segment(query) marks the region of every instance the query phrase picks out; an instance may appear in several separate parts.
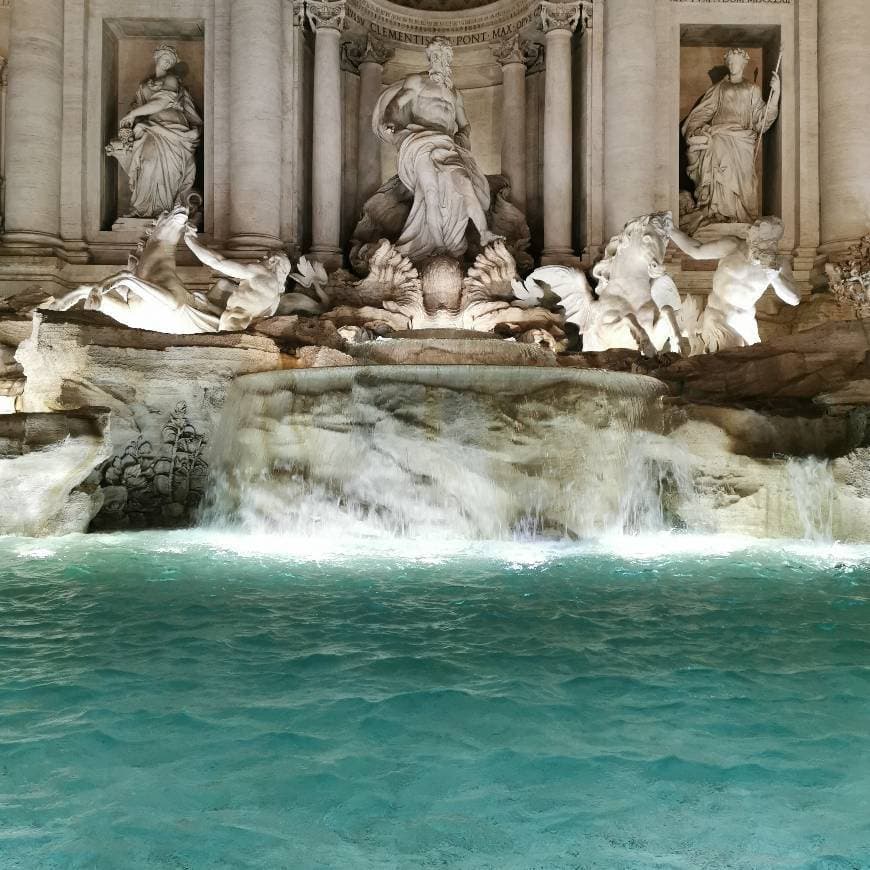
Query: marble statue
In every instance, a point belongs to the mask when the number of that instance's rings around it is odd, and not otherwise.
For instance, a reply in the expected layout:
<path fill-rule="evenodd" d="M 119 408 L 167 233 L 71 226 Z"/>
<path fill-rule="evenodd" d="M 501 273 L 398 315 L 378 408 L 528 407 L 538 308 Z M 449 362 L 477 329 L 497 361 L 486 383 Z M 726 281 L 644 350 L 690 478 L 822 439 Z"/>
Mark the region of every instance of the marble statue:
<path fill-rule="evenodd" d="M 257 263 L 239 263 L 213 251 L 199 241 L 186 208 L 179 206 L 159 217 L 129 259 L 128 268 L 97 284 L 81 286 L 40 306 L 52 310 L 68 310 L 80 302 L 86 310 L 96 310 L 129 327 L 171 334 L 189 334 L 244 330 L 253 323 L 272 316 L 281 308 L 282 313 L 320 314 L 329 303 L 321 285 L 327 280 L 324 272 L 301 258 L 298 273 L 291 276 L 291 261 L 282 251 L 269 254 Z M 221 275 L 207 294 L 189 291 L 177 271 L 176 250 L 183 239 L 197 258 Z M 304 293 L 283 293 L 288 277 L 317 294 L 316 300 Z"/>
<path fill-rule="evenodd" d="M 669 235 L 674 227 L 670 212 L 642 216 L 628 222 L 621 233 L 612 238 L 605 249 L 603 258 L 592 270 L 597 282 L 595 294 L 582 270 L 561 266 L 546 266 L 536 269 L 524 282 L 530 293 L 542 296 L 548 289 L 560 299 L 567 321 L 575 324 L 583 336 L 583 351 L 599 351 L 615 348 L 638 349 L 648 357 L 668 346 L 675 351 L 688 353 L 688 343 L 683 340 L 676 313 L 682 305 L 677 288 L 665 271 L 663 263 Z"/>
<path fill-rule="evenodd" d="M 222 309 L 217 331 L 242 331 L 254 322 L 274 315 L 278 308 L 292 265 L 287 255 L 281 251 L 270 254 L 259 261 L 251 263 L 243 263 L 232 260 L 210 249 L 198 240 L 196 228 L 188 224 L 185 230 L 185 241 L 188 247 L 200 261 L 221 275 L 209 293 L 210 300 Z"/>
<path fill-rule="evenodd" d="M 185 207 L 179 206 L 159 217 L 130 259 L 128 268 L 95 285 L 84 285 L 42 306 L 54 310 L 67 310 L 83 300 L 85 309 L 99 311 L 130 327 L 172 334 L 186 334 L 218 332 L 221 310 L 200 293 L 191 293 L 177 273 L 176 250 L 188 225 L 189 214 Z"/>
<path fill-rule="evenodd" d="M 413 197 L 411 209 L 396 245 L 398 251 L 415 262 L 434 255 L 461 257 L 467 249 L 466 231 L 469 221 L 476 227 L 483 248 L 497 238 L 487 225 L 487 212 L 490 206 L 490 186 L 470 150 L 470 129 L 461 93 L 454 87 L 451 68 L 453 49 L 445 38 L 436 38 L 427 46 L 428 72 L 411 75 L 387 88 L 378 100 L 373 113 L 373 128 L 378 138 L 398 149 L 398 178 Z"/>
<path fill-rule="evenodd" d="M 682 324 L 696 352 L 710 352 L 755 344 L 761 341 L 756 318 L 756 305 L 768 287 L 772 287 L 777 296 L 788 305 L 795 306 L 800 303 L 800 295 L 787 263 L 778 253 L 778 246 L 783 234 L 783 222 L 777 217 L 765 217 L 756 221 L 749 230 L 746 240 L 735 237 L 725 237 L 705 243 L 700 242 L 678 229 L 672 229 L 671 239 L 683 252 L 695 259 L 703 260 L 718 259 L 719 263 L 713 278 L 713 285 L 705 309 L 696 322 Z"/>
<path fill-rule="evenodd" d="M 742 77 L 750 56 L 742 49 L 732 48 L 724 58 L 730 74 L 709 89 L 685 119 L 682 130 L 687 142 L 687 175 L 695 183 L 694 209 L 683 215 L 681 227 L 691 234 L 706 225 L 720 223 L 750 224 L 758 217 L 756 159 L 759 140 L 770 128 L 778 117 L 781 85 L 778 72 L 774 72 L 771 82 L 769 99 L 765 103 L 759 86 Z"/>
<path fill-rule="evenodd" d="M 196 173 L 195 154 L 201 138 L 202 119 L 176 68 L 180 59 L 173 45 L 161 44 L 154 53 L 155 74 L 141 84 L 130 110 L 120 121 L 119 135 L 106 148 L 107 154 L 117 159 L 128 176 L 131 195 L 129 217 L 147 218 L 156 217 L 180 205 L 187 206 L 194 187 Z"/>

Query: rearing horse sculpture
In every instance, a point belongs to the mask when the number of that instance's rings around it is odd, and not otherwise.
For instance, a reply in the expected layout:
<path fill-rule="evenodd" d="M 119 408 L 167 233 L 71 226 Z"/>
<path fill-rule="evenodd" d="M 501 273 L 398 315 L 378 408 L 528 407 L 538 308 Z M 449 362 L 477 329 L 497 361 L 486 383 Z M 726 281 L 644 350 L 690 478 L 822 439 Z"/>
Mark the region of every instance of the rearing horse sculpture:
<path fill-rule="evenodd" d="M 600 262 L 593 267 L 593 276 L 599 281 L 594 295 L 584 272 L 577 269 L 559 266 L 545 266 L 534 271 L 524 282 L 530 292 L 541 293 L 547 287 L 560 298 L 568 321 L 576 324 L 583 337 L 583 350 L 598 351 L 614 348 L 639 349 L 644 355 L 652 356 L 670 341 L 671 349 L 687 353 L 688 347 L 677 323 L 676 312 L 682 305 L 678 290 L 663 268 L 664 256 L 673 222 L 670 211 L 641 216 L 628 222 L 621 233 L 611 239 Z"/>
<path fill-rule="evenodd" d="M 218 332 L 222 309 L 210 302 L 203 293 L 190 293 L 177 273 L 176 250 L 188 221 L 187 208 L 180 206 L 158 218 L 136 253 L 131 256 L 128 268 L 95 285 L 83 285 L 42 306 L 54 310 L 68 310 L 84 299 L 86 309 L 103 312 L 117 321 L 131 327 L 175 334 Z"/>

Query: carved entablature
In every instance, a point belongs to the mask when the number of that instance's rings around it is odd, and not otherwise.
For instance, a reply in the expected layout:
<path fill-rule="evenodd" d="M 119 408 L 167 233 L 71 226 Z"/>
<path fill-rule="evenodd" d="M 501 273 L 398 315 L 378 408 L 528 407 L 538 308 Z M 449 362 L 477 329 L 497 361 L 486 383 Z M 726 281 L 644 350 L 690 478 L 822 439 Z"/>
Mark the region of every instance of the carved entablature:
<path fill-rule="evenodd" d="M 308 21 L 313 30 L 326 29 L 333 29 L 341 32 L 345 27 L 346 7 L 345 0 L 306 0 L 305 8 Z"/>
<path fill-rule="evenodd" d="M 434 37 L 443 37 L 456 47 L 480 45 L 503 42 L 516 34 L 532 32 L 539 27 L 540 17 L 539 6 L 529 0 L 498 0 L 480 8 L 460 9 L 448 15 L 427 15 L 386 0 L 346 0 L 346 15 L 349 26 L 372 35 L 388 43 L 426 47 Z M 576 3 L 567 3 L 566 6 L 574 7 Z"/>

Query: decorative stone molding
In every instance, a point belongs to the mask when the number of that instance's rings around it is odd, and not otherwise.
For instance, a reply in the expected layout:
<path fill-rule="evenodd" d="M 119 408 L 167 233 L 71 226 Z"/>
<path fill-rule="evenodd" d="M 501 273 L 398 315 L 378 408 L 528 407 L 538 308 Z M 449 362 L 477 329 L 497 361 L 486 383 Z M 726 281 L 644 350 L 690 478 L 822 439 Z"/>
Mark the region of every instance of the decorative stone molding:
<path fill-rule="evenodd" d="M 341 32 L 345 27 L 346 3 L 342 0 L 306 0 L 305 8 L 308 21 L 313 30 L 326 29 L 333 29 Z"/>
<path fill-rule="evenodd" d="M 584 13 L 586 4 L 583 0 L 574 0 L 574 2 L 551 2 L 544 0 L 538 8 L 540 19 L 541 28 L 545 34 L 555 30 L 566 30 L 572 33 L 578 25 L 585 21 Z"/>
<path fill-rule="evenodd" d="M 527 41 L 523 45 L 524 53 L 524 60 L 528 73 L 538 72 L 543 68 L 544 54 L 543 46 L 539 42 Z"/>
<path fill-rule="evenodd" d="M 383 42 L 368 34 L 366 38 L 365 48 L 360 63 L 375 63 L 383 66 L 394 54 L 394 50 L 383 43 Z"/>
<path fill-rule="evenodd" d="M 342 43 L 342 68 L 351 71 L 357 71 L 362 63 L 374 63 L 382 66 L 394 55 L 394 50 L 369 34 L 365 39 L 351 39 Z"/>
<path fill-rule="evenodd" d="M 305 25 L 305 0 L 292 0 L 293 18 L 294 26 L 301 27 Z"/>
<path fill-rule="evenodd" d="M 870 233 L 849 251 L 848 259 L 839 263 L 827 264 L 826 268 L 831 292 L 839 302 L 851 306 L 859 317 L 864 318 L 870 317 Z"/>
<path fill-rule="evenodd" d="M 493 49 L 493 53 L 497 61 L 503 66 L 516 63 L 525 63 L 524 46 L 524 41 L 520 39 L 519 34 L 514 35 L 503 41 L 496 44 Z"/>

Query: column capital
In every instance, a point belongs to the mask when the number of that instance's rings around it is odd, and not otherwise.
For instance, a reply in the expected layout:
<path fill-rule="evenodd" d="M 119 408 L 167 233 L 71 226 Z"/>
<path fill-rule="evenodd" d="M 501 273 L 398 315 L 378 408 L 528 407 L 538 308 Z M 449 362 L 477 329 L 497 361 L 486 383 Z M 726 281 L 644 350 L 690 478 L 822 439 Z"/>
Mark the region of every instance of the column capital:
<path fill-rule="evenodd" d="M 521 40 L 519 34 L 515 34 L 510 37 L 502 41 L 495 44 L 492 50 L 493 54 L 500 65 L 505 66 L 511 64 L 515 64 L 525 63 L 524 50 L 525 40 Z"/>
<path fill-rule="evenodd" d="M 312 30 L 330 29 L 341 32 L 345 26 L 346 0 L 306 0 L 305 5 L 306 15 Z"/>
<path fill-rule="evenodd" d="M 587 17 L 587 9 L 590 4 L 585 0 L 570 0 L 570 2 L 551 2 L 551 0 L 545 0 L 539 6 L 537 12 L 540 19 L 540 26 L 544 33 L 548 34 L 554 31 L 564 30 L 573 33 L 577 26 L 584 27 Z"/>
<path fill-rule="evenodd" d="M 305 0 L 292 0 L 291 4 L 293 15 L 293 24 L 298 27 L 304 26 L 306 16 L 305 7 Z"/>
<path fill-rule="evenodd" d="M 363 39 L 350 39 L 342 44 L 342 62 L 345 67 L 356 71 L 363 63 L 372 63 L 382 66 L 394 55 L 394 50 L 369 34 Z"/>

